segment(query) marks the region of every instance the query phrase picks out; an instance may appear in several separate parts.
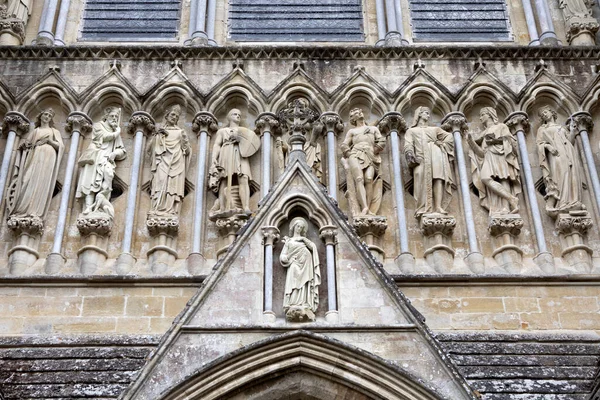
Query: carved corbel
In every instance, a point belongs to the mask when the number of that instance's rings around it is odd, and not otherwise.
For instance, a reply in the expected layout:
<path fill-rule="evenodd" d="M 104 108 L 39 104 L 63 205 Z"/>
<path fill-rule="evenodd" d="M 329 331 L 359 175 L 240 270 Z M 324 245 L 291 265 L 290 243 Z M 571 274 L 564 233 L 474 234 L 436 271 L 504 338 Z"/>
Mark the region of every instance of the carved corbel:
<path fill-rule="evenodd" d="M 569 121 L 575 129 L 578 135 L 585 131 L 589 133 L 593 130 L 594 124 L 592 116 L 590 113 L 583 111 L 574 113 L 570 118 Z"/>
<path fill-rule="evenodd" d="M 324 132 L 326 135 L 328 132 L 332 132 L 336 136 L 341 133 L 342 133 L 344 129 L 344 125 L 342 120 L 338 114 L 334 112 L 323 112 L 320 117 L 319 120 L 323 125 L 325 127 Z"/>
<path fill-rule="evenodd" d="M 594 46 L 596 43 L 595 36 L 600 27 L 597 20 L 593 17 L 591 8 L 595 2 L 588 0 L 560 0 L 559 5 L 563 12 L 566 24 L 566 34 L 569 44 L 573 46 Z"/>
<path fill-rule="evenodd" d="M 495 242 L 495 249 L 492 255 L 498 264 L 507 272 L 516 274 L 521 272 L 522 260 L 523 251 L 517 246 L 514 243 L 515 238 L 519 235 L 524 225 L 523 219 L 517 214 L 500 215 L 490 216 L 489 221 L 489 231 Z"/>
<path fill-rule="evenodd" d="M 262 244 L 265 246 L 274 246 L 274 244 L 280 240 L 280 230 L 277 228 L 273 226 L 267 226 L 262 228 L 261 227 L 262 234 L 263 232 L 263 237 Z"/>
<path fill-rule="evenodd" d="M 88 134 L 92 131 L 92 126 L 93 122 L 87 115 L 81 112 L 73 112 L 69 114 L 66 122 L 65 131 L 71 135 L 75 132 L 78 132 L 84 136 Z"/>
<path fill-rule="evenodd" d="M 454 258 L 455 252 L 451 245 L 453 233 L 456 226 L 456 221 L 455 216 L 431 213 L 422 215 L 419 221 L 420 230 L 425 237 L 425 242 L 426 248 L 424 255 L 427 263 L 439 273 L 445 273 L 452 267 Z"/>
<path fill-rule="evenodd" d="M 505 123 L 511 131 L 515 135 L 520 131 L 527 134 L 530 130 L 530 125 L 529 121 L 528 116 L 525 112 L 517 111 L 519 112 L 514 112 L 510 114 Z"/>
<path fill-rule="evenodd" d="M 393 132 L 400 134 L 405 132 L 408 128 L 407 124 L 405 120 L 401 114 L 397 112 L 387 112 L 383 117 L 378 123 L 378 127 L 382 134 L 386 135 L 386 136 Z"/>
<path fill-rule="evenodd" d="M 586 245 L 584 239 L 588 231 L 593 225 L 593 220 L 586 211 L 582 211 L 577 215 L 559 213 L 555 223 L 555 228 L 561 238 L 562 250 L 561 256 L 567 261 L 570 267 L 566 272 L 573 273 L 582 273 L 586 274 L 591 273 L 592 267 L 592 249 Z"/>
<path fill-rule="evenodd" d="M 30 121 L 22 114 L 18 112 L 14 111 L 10 111 L 5 115 L 2 128 L 3 132 L 14 132 L 17 136 L 21 136 L 27 134 L 30 129 Z"/>
<path fill-rule="evenodd" d="M 265 112 L 258 115 L 258 117 L 255 122 L 255 133 L 262 137 L 266 132 L 275 135 L 279 133 L 280 129 L 280 123 L 275 114 L 269 112 Z"/>
<path fill-rule="evenodd" d="M 204 111 L 197 113 L 194 118 L 192 125 L 192 131 L 199 135 L 203 132 L 207 133 L 209 137 L 213 135 L 218 129 L 218 122 L 212 113 Z"/>
<path fill-rule="evenodd" d="M 326 246 L 330 245 L 335 246 L 337 243 L 337 229 L 335 226 L 331 226 L 327 225 L 329 226 L 325 226 L 320 229 L 320 237 L 324 242 Z"/>
<path fill-rule="evenodd" d="M 133 135 L 139 132 L 143 133 L 145 137 L 148 136 L 154 132 L 155 128 L 155 122 L 153 118 L 148 113 L 141 111 L 137 111 L 132 114 L 130 118 L 128 128 L 128 132 Z"/>
<path fill-rule="evenodd" d="M 352 225 L 359 236 L 376 258 L 383 260 L 385 254 L 382 247 L 381 247 L 376 244 L 383 235 L 388 227 L 387 218 L 383 216 L 354 216 L 352 220 Z"/>

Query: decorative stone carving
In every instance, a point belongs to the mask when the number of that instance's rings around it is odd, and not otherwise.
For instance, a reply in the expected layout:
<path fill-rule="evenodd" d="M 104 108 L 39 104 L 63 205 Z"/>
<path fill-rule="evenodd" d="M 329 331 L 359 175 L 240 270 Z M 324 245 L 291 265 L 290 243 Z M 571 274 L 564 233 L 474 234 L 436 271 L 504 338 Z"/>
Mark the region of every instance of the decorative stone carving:
<path fill-rule="evenodd" d="M 25 116 L 20 113 L 12 111 L 6 114 L 3 121 L 3 125 L 2 129 L 7 132 L 9 131 L 13 131 L 20 136 L 28 133 L 30 129 L 30 122 Z"/>
<path fill-rule="evenodd" d="M 89 134 L 92 130 L 92 125 L 91 121 L 88 116 L 82 113 L 78 112 L 72 112 L 68 117 L 66 122 L 65 131 L 70 134 L 75 131 L 77 131 L 84 135 Z"/>
<path fill-rule="evenodd" d="M 53 193 L 63 153 L 64 147 L 60 132 L 55 128 L 53 123 L 54 111 L 49 108 L 39 113 L 36 119 L 35 128 L 19 145 L 14 164 L 10 183 L 7 192 L 7 210 L 9 222 L 8 226 L 13 230 L 16 236 L 15 246 L 11 252 L 9 263 L 10 268 L 13 273 L 32 265 L 37 259 L 37 243 L 44 227 L 43 220 L 46 216 Z"/>
<path fill-rule="evenodd" d="M 560 213 L 556 219 L 555 228 L 561 239 L 562 251 L 561 255 L 568 263 L 570 267 L 565 269 L 567 273 L 582 273 L 586 274 L 591 273 L 592 267 L 592 249 L 585 244 L 585 237 L 588 231 L 593 225 L 593 220 L 586 211 L 579 211 L 566 214 Z"/>
<path fill-rule="evenodd" d="M 452 268 L 455 252 L 451 245 L 453 232 L 456 226 L 456 221 L 455 217 L 438 213 L 426 213 L 421 216 L 419 223 L 421 231 L 425 237 L 425 245 L 426 249 L 424 255 L 427 263 L 439 273 L 446 273 Z"/>
<path fill-rule="evenodd" d="M 99 215 L 96 217 L 86 217 L 80 216 L 77 220 L 77 227 L 79 231 L 82 236 L 96 235 L 103 236 L 109 236 L 112 231 L 112 220 L 106 216 Z"/>
<path fill-rule="evenodd" d="M 290 237 L 283 237 L 284 245 L 280 257 L 281 265 L 287 269 L 284 296 L 283 307 L 287 320 L 291 322 L 307 322 L 316 320 L 315 314 L 319 304 L 319 286 L 321 282 L 320 264 L 318 252 L 316 245 L 306 237 L 308 228 L 307 221 L 301 217 L 295 217 L 290 224 Z"/>
<path fill-rule="evenodd" d="M 569 44 L 575 46 L 591 46 L 595 45 L 595 35 L 600 27 L 597 20 L 592 15 L 592 7 L 596 1 L 592 0 L 559 0 L 559 6 L 563 11 L 567 30 L 566 34 Z"/>
<path fill-rule="evenodd" d="M 6 4 L 0 5 L 0 45 L 20 45 L 24 43 L 25 37 L 25 27 L 28 21 L 29 15 L 29 0 L 8 0 Z"/>
<path fill-rule="evenodd" d="M 490 215 L 489 224 L 489 229 L 490 233 L 494 239 L 494 245 L 495 249 L 492 255 L 498 264 L 507 272 L 517 274 L 521 272 L 523 251 L 519 247 L 514 244 L 514 238 L 519 235 L 524 224 L 523 219 L 517 214 L 508 214 L 500 215 Z"/>
<path fill-rule="evenodd" d="M 237 214 L 229 217 L 217 218 L 215 222 L 217 228 L 220 236 L 223 238 L 226 245 L 218 251 L 218 255 L 223 254 L 235 240 L 237 232 L 245 225 L 249 218 L 249 216 L 245 214 Z"/>
<path fill-rule="evenodd" d="M 270 226 L 265 227 L 261 228 L 263 235 L 262 245 L 269 245 L 273 246 L 274 244 L 280 240 L 280 231 L 276 227 Z"/>

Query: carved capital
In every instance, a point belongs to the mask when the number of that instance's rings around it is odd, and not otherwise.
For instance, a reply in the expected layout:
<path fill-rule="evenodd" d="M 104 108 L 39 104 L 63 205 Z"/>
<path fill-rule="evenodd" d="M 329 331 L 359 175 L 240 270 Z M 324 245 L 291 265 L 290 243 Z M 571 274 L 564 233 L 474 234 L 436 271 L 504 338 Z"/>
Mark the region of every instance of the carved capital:
<path fill-rule="evenodd" d="M 239 214 L 241 215 L 235 215 L 228 218 L 219 218 L 215 220 L 215 223 L 219 232 L 222 237 L 227 237 L 236 234 L 246 223 L 248 219 L 248 215 Z"/>
<path fill-rule="evenodd" d="M 3 122 L 3 131 L 6 132 L 13 131 L 19 136 L 23 135 L 28 133 L 30 128 L 30 121 L 22 114 L 18 112 L 14 111 L 9 111 L 5 116 Z"/>
<path fill-rule="evenodd" d="M 339 133 L 343 132 L 344 128 L 343 122 L 337 113 L 331 112 L 326 112 L 320 115 L 319 121 L 324 125 L 325 129 L 325 133 L 329 132 L 333 132 L 336 137 Z"/>
<path fill-rule="evenodd" d="M 336 245 L 337 243 L 337 227 L 328 225 L 321 228 L 319 234 L 320 232 L 320 238 L 324 241 L 326 245 Z"/>
<path fill-rule="evenodd" d="M 567 40 L 570 44 L 574 41 L 573 40 L 582 35 L 587 34 L 591 36 L 590 41 L 594 40 L 593 38 L 599 30 L 600 26 L 594 17 L 588 17 L 590 18 L 572 19 L 568 24 L 568 28 L 566 36 Z"/>
<path fill-rule="evenodd" d="M 530 125 L 527 113 L 521 111 L 517 111 L 512 113 L 506 118 L 504 122 L 510 129 L 511 133 L 515 134 L 519 131 L 522 131 L 527 134 L 530 130 Z"/>
<path fill-rule="evenodd" d="M 467 121 L 464 114 L 460 112 L 452 112 L 447 114 L 441 122 L 441 127 L 446 131 L 454 133 L 455 132 L 459 132 L 463 135 L 468 129 Z"/>
<path fill-rule="evenodd" d="M 560 214 L 557 218 L 555 223 L 555 227 L 556 231 L 560 233 L 565 235 L 569 235 L 574 233 L 578 233 L 582 236 L 586 234 L 589 229 L 593 226 L 593 221 L 590 216 L 586 212 L 586 215 L 575 216 L 568 214 Z"/>
<path fill-rule="evenodd" d="M 590 113 L 583 111 L 575 113 L 571 116 L 567 122 L 567 124 L 572 124 L 578 133 L 580 133 L 583 131 L 587 131 L 589 134 L 593 130 L 594 124 L 593 119 Z"/>
<path fill-rule="evenodd" d="M 79 231 L 82 236 L 88 236 L 94 234 L 100 236 L 109 236 L 112 230 L 112 221 L 110 217 L 106 216 L 94 215 L 96 216 L 82 216 L 78 217 L 77 222 L 77 227 Z"/>
<path fill-rule="evenodd" d="M 397 112 L 388 112 L 382 118 L 377 125 L 380 131 L 385 135 L 389 135 L 391 131 L 396 131 L 399 133 L 404 133 L 407 129 L 407 125 L 405 120 L 401 114 Z"/>
<path fill-rule="evenodd" d="M 441 234 L 447 237 L 451 237 L 456 226 L 456 219 L 452 216 L 443 215 L 439 214 L 425 214 L 421 217 L 420 224 L 420 228 L 422 232 L 425 236 L 432 236 L 437 234 Z"/>
<path fill-rule="evenodd" d="M 383 235 L 388 226 L 386 217 L 381 216 L 358 216 L 353 218 L 352 224 L 358 235 L 361 237 L 368 235 L 372 235 L 376 237 L 379 237 Z"/>
<path fill-rule="evenodd" d="M 266 132 L 269 132 L 273 134 L 277 134 L 280 129 L 280 123 L 275 114 L 269 112 L 265 112 L 260 114 L 255 122 L 255 133 L 261 136 Z"/>
<path fill-rule="evenodd" d="M 513 214 L 511 215 L 502 215 L 490 216 L 489 225 L 489 231 L 492 236 L 496 237 L 503 234 L 509 234 L 512 236 L 517 236 L 519 235 L 524 224 L 523 219 L 517 214 Z"/>
<path fill-rule="evenodd" d="M 40 235 L 42 234 L 44 227 L 44 223 L 42 219 L 36 216 L 26 216 L 22 217 L 14 216 L 10 216 L 7 221 L 7 226 L 17 234 Z"/>
<path fill-rule="evenodd" d="M 160 234 L 164 234 L 170 236 L 176 236 L 178 232 L 180 224 L 178 217 L 169 217 L 153 216 L 149 215 L 146 220 L 146 226 L 151 236 L 156 236 Z"/>
<path fill-rule="evenodd" d="M 265 245 L 269 245 L 273 246 L 280 238 L 280 233 L 279 229 L 273 226 L 265 226 L 267 227 L 262 227 L 261 230 L 263 234 L 263 239 L 262 244 Z"/>
<path fill-rule="evenodd" d="M 207 132 L 208 136 L 210 136 L 218 130 L 218 122 L 212 113 L 206 111 L 202 111 L 197 113 L 194 118 L 192 125 L 192 131 L 199 135 L 201 131 L 202 132 Z"/>
<path fill-rule="evenodd" d="M 138 132 L 142 132 L 146 137 L 155 131 L 155 122 L 153 118 L 147 113 L 142 111 L 138 111 L 133 113 L 129 121 L 128 130 L 130 134 L 134 134 Z"/>
<path fill-rule="evenodd" d="M 13 16 L 8 14 L 7 7 L 6 3 L 5 4 L 0 5 L 0 32 L 4 33 L 8 33 L 20 39 L 20 44 L 23 44 L 25 39 L 25 25 L 24 21 Z"/>
<path fill-rule="evenodd" d="M 67 133 L 71 134 L 75 131 L 79 132 L 84 135 L 88 134 L 92 129 L 93 123 L 91 119 L 84 113 L 80 112 L 73 112 L 68 115 L 67 122 L 65 129 Z"/>

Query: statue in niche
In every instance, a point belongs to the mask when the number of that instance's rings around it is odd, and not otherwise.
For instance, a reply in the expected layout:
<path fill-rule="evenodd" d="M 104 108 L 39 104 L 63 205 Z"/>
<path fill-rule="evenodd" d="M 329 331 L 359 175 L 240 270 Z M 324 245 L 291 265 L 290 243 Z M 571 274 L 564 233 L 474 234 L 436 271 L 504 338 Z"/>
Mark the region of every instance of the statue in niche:
<path fill-rule="evenodd" d="M 546 188 L 546 211 L 550 216 L 555 217 L 560 213 L 567 213 L 587 210 L 582 201 L 582 194 L 584 174 L 579 161 L 579 156 L 573 144 L 578 132 L 574 131 L 568 132 L 566 128 L 556 122 L 557 112 L 548 106 L 544 106 L 537 112 L 543 124 L 538 128 L 536 139 L 541 169 Z"/>
<path fill-rule="evenodd" d="M 358 216 L 377 215 L 381 204 L 383 189 L 383 181 L 380 175 L 381 153 L 385 147 L 386 140 L 377 127 L 366 125 L 362 109 L 355 108 L 350 111 L 350 124 L 355 127 L 348 131 L 341 147 L 343 158 L 342 162 L 347 166 L 346 172 L 347 176 L 349 201 L 358 205 Z"/>
<path fill-rule="evenodd" d="M 323 127 L 322 123 L 315 122 L 312 127 L 310 139 L 304 143 L 303 147 L 306 157 L 307 164 L 311 167 L 311 170 L 320 182 L 323 175 L 321 160 L 321 145 L 316 141 L 321 133 L 322 135 Z M 277 137 L 275 143 L 276 153 L 276 157 L 279 168 L 282 172 L 287 164 L 289 148 L 288 144 L 284 141 L 282 137 Z"/>
<path fill-rule="evenodd" d="M 250 199 L 250 183 L 252 179 L 249 159 L 260 149 L 260 139 L 252 130 L 240 126 L 241 118 L 241 112 L 237 109 L 233 109 L 227 114 L 228 126 L 218 130 L 213 148 L 213 158 L 209 173 L 209 187 L 219 197 L 210 211 L 211 218 L 220 218 L 242 213 L 248 215 L 252 214 L 249 207 Z"/>
<path fill-rule="evenodd" d="M 35 128 L 19 146 L 15 161 L 11 182 L 8 189 L 7 202 L 8 213 L 10 217 L 23 218 L 33 217 L 42 220 L 45 215 L 52 197 L 63 152 L 64 146 L 60 133 L 54 126 L 53 118 L 55 114 L 52 108 L 48 108 L 39 113 L 36 119 Z"/>
<path fill-rule="evenodd" d="M 474 138 L 470 133 L 466 136 L 471 149 L 470 155 L 473 177 L 473 183 L 479 192 L 480 204 L 489 211 L 490 215 L 517 214 L 519 210 L 517 195 L 521 192 L 520 172 L 517 155 L 517 142 L 506 125 L 498 122 L 497 111 L 491 107 L 485 107 L 480 110 L 480 120 L 484 130 L 479 138 Z"/>
<path fill-rule="evenodd" d="M 455 187 L 451 163 L 454 158 L 454 144 L 452 134 L 445 131 L 441 128 L 428 126 L 431 110 L 427 107 L 418 107 L 415 112 L 412 125 L 406 132 L 404 150 L 407 162 L 413 172 L 414 194 L 417 204 L 415 217 L 419 218 L 424 214 L 432 213 L 447 214 L 446 208 L 451 200 L 452 191 Z"/>
<path fill-rule="evenodd" d="M 110 201 L 112 190 L 112 185 L 117 161 L 126 159 L 126 151 L 120 135 L 121 131 L 120 125 L 121 113 L 120 107 L 107 107 L 101 122 L 93 123 L 92 138 L 91 143 L 78 159 L 78 164 L 81 168 L 76 193 L 76 198 L 84 198 L 83 215 L 100 214 L 112 219 L 114 215 L 114 209 Z"/>
<path fill-rule="evenodd" d="M 290 237 L 283 237 L 284 246 L 280 256 L 281 265 L 287 269 L 283 306 L 287 321 L 295 322 L 314 321 L 319 302 L 319 295 L 318 288 L 321 282 L 319 257 L 316 245 L 306 237 L 308 229 L 308 222 L 303 217 L 297 217 L 291 220 L 289 228 Z"/>
<path fill-rule="evenodd" d="M 184 195 L 186 170 L 188 165 L 191 148 L 188 136 L 183 129 L 178 126 L 181 109 L 180 105 L 174 105 L 166 110 L 164 125 L 157 131 L 150 141 L 148 147 L 148 152 L 150 156 L 152 177 L 151 184 L 151 209 L 149 214 L 155 216 L 178 216 Z"/>

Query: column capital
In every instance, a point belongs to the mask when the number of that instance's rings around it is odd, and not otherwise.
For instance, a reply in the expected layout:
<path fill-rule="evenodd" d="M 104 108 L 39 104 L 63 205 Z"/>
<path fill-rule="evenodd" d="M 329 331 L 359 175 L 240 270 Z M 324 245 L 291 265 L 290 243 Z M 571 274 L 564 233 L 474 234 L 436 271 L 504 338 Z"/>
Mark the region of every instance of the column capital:
<path fill-rule="evenodd" d="M 594 124 L 593 119 L 590 113 L 584 111 L 580 111 L 573 114 L 567 121 L 567 125 L 573 125 L 577 131 L 577 133 L 581 133 L 583 131 L 587 131 L 588 133 L 593 130 Z"/>
<path fill-rule="evenodd" d="M 255 133 L 261 136 L 266 132 L 269 132 L 273 134 L 277 134 L 280 130 L 280 123 L 277 117 L 274 113 L 268 112 L 264 112 L 259 114 L 255 122 Z"/>
<path fill-rule="evenodd" d="M 139 131 L 141 131 L 146 137 L 155 131 L 155 122 L 153 118 L 148 113 L 141 111 L 135 111 L 131 116 L 129 122 L 128 130 L 131 135 Z"/>
<path fill-rule="evenodd" d="M 205 132 L 210 136 L 218 130 L 218 122 L 213 114 L 207 111 L 201 111 L 196 114 L 193 120 L 192 127 L 192 131 L 199 135 L 201 132 Z"/>
<path fill-rule="evenodd" d="M 9 111 L 4 117 L 2 129 L 6 132 L 13 131 L 19 136 L 23 135 L 28 133 L 30 129 L 30 121 L 22 114 L 18 112 L 14 111 Z"/>
<path fill-rule="evenodd" d="M 385 135 L 389 135 L 389 133 L 395 130 L 399 133 L 404 133 L 407 129 L 407 125 L 405 120 L 401 114 L 397 112 L 392 111 L 385 114 L 382 118 L 377 125 L 381 132 Z"/>
<path fill-rule="evenodd" d="M 65 129 L 66 132 L 72 135 L 73 131 L 77 131 L 84 135 L 88 134 L 92 129 L 93 122 L 84 112 L 75 111 L 71 112 L 67 118 L 67 123 Z"/>
<path fill-rule="evenodd" d="M 322 227 L 319 232 L 320 234 L 320 238 L 324 241 L 326 245 L 336 245 L 337 243 L 337 227 L 329 225 L 325 225 L 327 226 Z"/>
<path fill-rule="evenodd" d="M 511 133 L 516 134 L 516 132 L 521 131 L 527 134 L 530 130 L 530 125 L 527 113 L 521 111 L 517 111 L 512 113 L 506 118 L 504 122 L 510 129 Z"/>
<path fill-rule="evenodd" d="M 441 124 L 442 129 L 452 133 L 457 132 L 464 134 L 468 129 L 467 120 L 465 116 L 462 112 L 450 112 L 442 119 Z"/>
<path fill-rule="evenodd" d="M 334 112 L 323 112 L 319 118 L 319 120 L 325 127 L 325 133 L 329 132 L 333 132 L 336 136 L 344 130 L 344 126 L 342 120 L 338 114 Z"/>
<path fill-rule="evenodd" d="M 280 238 L 280 232 L 278 228 L 273 226 L 265 226 L 267 227 L 262 227 L 261 230 L 263 234 L 263 245 L 269 245 L 273 246 L 275 242 L 277 242 Z"/>

